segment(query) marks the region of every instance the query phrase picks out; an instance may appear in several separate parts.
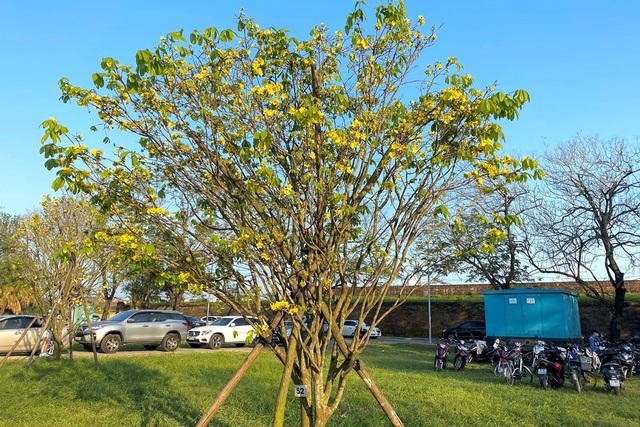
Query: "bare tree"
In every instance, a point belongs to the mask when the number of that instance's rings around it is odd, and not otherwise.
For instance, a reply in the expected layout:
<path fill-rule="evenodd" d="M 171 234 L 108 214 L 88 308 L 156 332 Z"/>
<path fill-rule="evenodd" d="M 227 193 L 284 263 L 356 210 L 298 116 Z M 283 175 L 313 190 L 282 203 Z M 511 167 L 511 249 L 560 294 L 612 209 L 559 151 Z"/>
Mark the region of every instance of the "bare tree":
<path fill-rule="evenodd" d="M 634 270 L 638 265 L 638 249 L 640 239 L 640 146 L 618 138 L 604 140 L 596 135 L 586 137 L 578 135 L 571 140 L 560 144 L 543 156 L 542 166 L 548 176 L 533 192 L 532 202 L 536 208 L 527 215 L 523 226 L 526 231 L 527 253 L 530 260 L 540 272 L 570 278 L 583 286 L 588 295 L 608 305 L 611 312 L 611 321 L 609 327 L 611 337 L 619 337 L 623 320 L 625 293 L 625 272 Z M 607 295 L 609 289 L 614 291 L 613 302 Z"/>
<path fill-rule="evenodd" d="M 460 213 L 455 216 L 453 223 L 443 226 L 433 237 L 431 244 L 438 254 L 437 270 L 444 275 L 455 273 L 466 276 L 468 282 L 487 282 L 497 289 L 509 289 L 515 284 L 531 280 L 531 276 L 528 266 L 524 262 L 526 257 L 520 253 L 522 249 L 520 226 L 520 217 L 529 207 L 521 202 L 528 189 L 522 184 L 517 182 L 489 187 L 485 185 L 480 192 L 474 192 L 470 195 L 459 192 L 457 202 Z"/>

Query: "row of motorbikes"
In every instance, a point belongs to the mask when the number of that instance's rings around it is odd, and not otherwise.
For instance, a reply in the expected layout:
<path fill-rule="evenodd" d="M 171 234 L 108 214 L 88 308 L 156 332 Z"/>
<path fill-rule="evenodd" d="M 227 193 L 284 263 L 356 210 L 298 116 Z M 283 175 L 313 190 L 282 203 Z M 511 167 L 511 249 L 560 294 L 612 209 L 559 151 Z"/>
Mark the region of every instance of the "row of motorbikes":
<path fill-rule="evenodd" d="M 453 340 L 437 342 L 434 363 L 434 370 L 438 371 L 446 368 L 450 351 L 454 351 L 453 368 L 462 371 L 469 362 L 490 362 L 496 375 L 504 375 L 507 379 L 508 384 L 514 384 L 516 380 L 522 380 L 527 377 L 533 378 L 532 373 L 536 374 L 542 387 L 546 390 L 561 387 L 567 378 L 577 392 L 581 392 L 588 383 L 595 387 L 598 377 L 602 377 L 605 389 L 619 395 L 624 389 L 625 380 L 640 371 L 640 339 L 626 339 L 602 342 L 596 351 L 577 343 L 569 343 L 566 347 L 556 346 L 540 340 L 526 346 L 519 342 L 507 344 L 496 339 L 492 346 L 488 346 L 484 340 Z"/>

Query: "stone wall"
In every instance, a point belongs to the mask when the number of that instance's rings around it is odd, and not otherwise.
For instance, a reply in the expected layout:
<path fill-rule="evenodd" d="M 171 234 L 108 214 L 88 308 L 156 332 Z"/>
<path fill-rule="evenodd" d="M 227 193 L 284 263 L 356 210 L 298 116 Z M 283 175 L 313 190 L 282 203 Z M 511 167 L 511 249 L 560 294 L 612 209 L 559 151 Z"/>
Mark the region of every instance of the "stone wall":
<path fill-rule="evenodd" d="M 418 337 L 428 337 L 429 329 L 428 301 L 407 302 L 393 312 L 379 324 L 384 335 Z M 484 302 L 437 302 L 431 301 L 431 332 L 434 339 L 440 338 L 444 328 L 456 325 L 466 320 L 484 320 Z M 593 329 L 608 331 L 610 315 L 607 307 L 592 301 L 579 303 L 582 332 L 587 335 Z M 453 296 L 458 295 L 480 295 L 484 291 L 494 289 L 487 284 L 444 285 L 431 285 L 431 295 Z M 635 332 L 640 332 L 640 304 L 626 302 L 622 332 L 623 336 Z M 573 291 L 580 295 L 586 294 L 581 286 L 573 282 L 534 282 L 520 284 L 513 287 L 521 287 L 539 289 L 559 289 Z M 199 306 L 185 306 L 180 309 L 186 314 L 190 314 L 199 317 L 206 315 L 206 304 Z M 640 281 L 626 281 L 627 292 L 640 293 Z M 426 297 L 428 293 L 428 287 L 424 285 L 412 289 L 413 295 Z M 219 307 L 211 307 L 211 313 L 219 315 L 232 314 L 228 312 L 221 312 Z M 613 290 L 609 284 L 605 282 L 604 289 L 610 294 Z M 389 291 L 392 296 L 399 288 L 393 288 Z"/>
<path fill-rule="evenodd" d="M 442 295 L 446 296 L 463 295 L 479 295 L 484 291 L 495 290 L 490 284 L 431 284 L 431 295 Z M 574 282 L 530 282 L 518 284 L 513 286 L 514 288 L 557 289 L 572 291 L 582 296 L 585 292 L 581 285 Z M 625 281 L 626 292 L 636 293 L 640 293 L 640 280 Z M 429 289 L 428 285 L 421 285 L 410 288 L 412 295 L 419 296 L 427 296 Z M 607 282 L 601 282 L 602 289 L 607 293 L 613 294 L 613 287 Z M 401 289 L 400 287 L 391 287 L 389 291 L 389 295 L 397 295 Z"/>
<path fill-rule="evenodd" d="M 429 305 L 427 301 L 412 301 L 404 304 L 390 313 L 379 325 L 384 335 L 395 336 L 420 337 L 429 337 Z M 441 337 L 443 328 L 454 326 L 466 320 L 484 320 L 484 305 L 483 301 L 475 302 L 431 302 L 431 328 L 432 338 L 437 339 Z M 593 328 L 602 331 L 608 331 L 610 315 L 608 309 L 596 302 L 590 301 L 586 302 L 579 302 L 580 323 L 583 334 L 588 335 Z M 626 303 L 622 332 L 622 336 L 635 332 L 640 332 L 640 303 Z M 199 318 L 206 314 L 206 303 L 201 306 L 186 306 L 180 309 L 186 314 L 194 315 Z M 230 314 L 218 311 L 212 309 L 211 314 L 221 315 Z"/>
<path fill-rule="evenodd" d="M 407 302 L 394 311 L 379 324 L 383 334 L 395 336 L 428 337 L 429 333 L 429 317 L 428 302 Z M 484 320 L 484 302 L 431 302 L 431 326 L 432 338 L 436 339 L 441 337 L 443 328 L 454 326 L 466 320 Z M 607 332 L 609 328 L 610 313 L 606 307 L 594 302 L 579 303 L 580 322 L 582 333 L 589 336 L 591 329 L 596 329 Z M 626 303 L 622 331 L 622 337 L 635 332 L 640 332 L 640 303 Z"/>

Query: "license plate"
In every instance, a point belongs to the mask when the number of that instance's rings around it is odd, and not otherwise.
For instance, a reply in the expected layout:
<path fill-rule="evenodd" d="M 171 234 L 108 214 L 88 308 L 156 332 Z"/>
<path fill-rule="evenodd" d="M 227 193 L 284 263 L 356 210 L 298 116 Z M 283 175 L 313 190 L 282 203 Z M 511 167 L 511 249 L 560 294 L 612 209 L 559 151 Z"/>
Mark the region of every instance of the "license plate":
<path fill-rule="evenodd" d="M 77 336 L 73 338 L 76 340 L 74 341 L 80 341 L 81 339 L 82 338 Z"/>
<path fill-rule="evenodd" d="M 619 387 L 620 385 L 620 381 L 616 379 L 612 379 L 609 381 L 609 385 L 612 387 Z"/>
<path fill-rule="evenodd" d="M 545 368 L 539 368 L 537 372 L 539 376 L 540 375 L 546 375 L 547 373 L 547 369 Z"/>

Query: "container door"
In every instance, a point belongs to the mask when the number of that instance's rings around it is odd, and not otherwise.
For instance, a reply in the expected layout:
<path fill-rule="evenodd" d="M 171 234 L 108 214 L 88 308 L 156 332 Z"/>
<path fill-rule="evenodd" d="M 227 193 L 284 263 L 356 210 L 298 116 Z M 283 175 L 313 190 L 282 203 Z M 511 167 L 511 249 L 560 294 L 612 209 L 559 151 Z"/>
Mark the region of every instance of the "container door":
<path fill-rule="evenodd" d="M 538 295 L 523 295 L 522 300 L 523 325 L 525 325 L 525 329 L 523 331 L 524 337 L 533 338 L 543 336 L 543 327 L 542 312 L 540 298 Z"/>
<path fill-rule="evenodd" d="M 504 299 L 505 308 L 504 309 L 506 319 L 505 320 L 505 336 L 518 337 L 522 335 L 522 310 L 521 297 L 517 295 L 507 295 Z"/>

